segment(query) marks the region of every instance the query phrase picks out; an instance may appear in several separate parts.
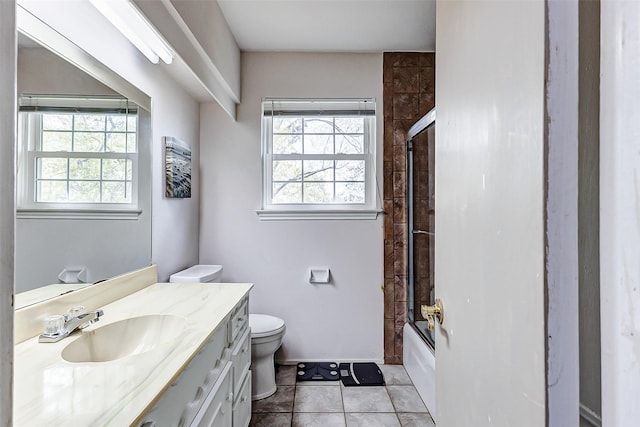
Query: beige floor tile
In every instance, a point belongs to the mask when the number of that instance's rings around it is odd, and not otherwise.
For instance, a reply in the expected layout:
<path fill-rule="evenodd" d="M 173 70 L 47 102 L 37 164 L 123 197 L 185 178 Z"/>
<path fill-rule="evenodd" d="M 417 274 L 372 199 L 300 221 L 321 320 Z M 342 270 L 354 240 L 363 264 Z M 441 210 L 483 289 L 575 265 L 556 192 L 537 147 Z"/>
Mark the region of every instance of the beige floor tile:
<path fill-rule="evenodd" d="M 339 381 L 300 381 L 296 382 L 296 386 L 301 387 L 313 386 L 320 387 L 340 387 L 341 385 L 341 381 L 337 380 Z"/>
<path fill-rule="evenodd" d="M 345 412 L 394 412 L 394 408 L 385 387 L 346 387 L 342 389 L 344 408 Z"/>
<path fill-rule="evenodd" d="M 345 413 L 346 417 L 347 427 L 401 427 L 400 423 L 395 413 Z"/>
<path fill-rule="evenodd" d="M 431 417 L 428 413 L 398 413 L 397 415 L 400 421 L 402 427 L 435 427 L 435 423 Z"/>
<path fill-rule="evenodd" d="M 427 413 L 427 409 L 414 386 L 387 386 L 387 390 L 390 396 L 396 412 Z"/>
<path fill-rule="evenodd" d="M 293 408 L 295 388 L 294 386 L 278 386 L 276 393 L 268 398 L 252 401 L 252 412 L 257 413 L 277 413 L 292 412 Z"/>
<path fill-rule="evenodd" d="M 345 427 L 346 425 L 345 417 L 344 413 L 293 413 L 292 427 Z"/>
<path fill-rule="evenodd" d="M 379 365 L 384 377 L 386 385 L 412 385 L 412 382 L 403 365 Z"/>
<path fill-rule="evenodd" d="M 297 387 L 293 412 L 344 412 L 341 391 L 340 387 L 310 386 L 304 387 Z"/>
<path fill-rule="evenodd" d="M 292 413 L 262 413 L 260 414 L 253 414 L 250 422 L 249 427 L 290 427 L 292 423 Z"/>
<path fill-rule="evenodd" d="M 296 384 L 296 365 L 282 365 L 278 367 L 276 375 L 276 385 L 295 386 Z"/>
<path fill-rule="evenodd" d="M 296 365 L 280 366 L 276 378 L 278 390 L 274 396 L 251 403 L 253 412 L 250 427 L 435 427 L 435 424 L 402 365 L 379 365 L 385 377 L 386 387 L 344 387 L 340 381 L 322 381 L 296 382 Z"/>

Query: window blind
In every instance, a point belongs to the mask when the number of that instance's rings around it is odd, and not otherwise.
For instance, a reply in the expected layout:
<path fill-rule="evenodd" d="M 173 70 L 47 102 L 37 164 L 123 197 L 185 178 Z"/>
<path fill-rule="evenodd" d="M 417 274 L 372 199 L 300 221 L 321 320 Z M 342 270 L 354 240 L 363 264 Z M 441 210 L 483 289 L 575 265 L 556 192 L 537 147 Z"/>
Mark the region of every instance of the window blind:
<path fill-rule="evenodd" d="M 137 114 L 137 105 L 125 98 L 119 97 L 98 96 L 86 97 L 62 96 L 24 94 L 19 97 L 19 112 L 90 112 L 101 113 L 124 114 Z"/>
<path fill-rule="evenodd" d="M 340 100 L 332 99 L 328 100 L 318 99 L 313 100 L 303 99 L 277 99 L 263 98 L 262 103 L 264 116 L 350 116 L 375 116 L 375 101 L 372 99 L 348 99 Z"/>

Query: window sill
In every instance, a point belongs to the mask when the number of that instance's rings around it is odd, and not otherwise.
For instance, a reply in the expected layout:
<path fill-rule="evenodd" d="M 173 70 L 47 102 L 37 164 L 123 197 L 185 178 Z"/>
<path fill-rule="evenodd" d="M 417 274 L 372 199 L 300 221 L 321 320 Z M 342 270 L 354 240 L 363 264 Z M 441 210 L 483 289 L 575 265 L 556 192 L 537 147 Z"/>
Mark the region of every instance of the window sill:
<path fill-rule="evenodd" d="M 44 209 L 16 209 L 16 219 L 59 219 L 92 220 L 137 220 L 143 211 L 134 209 L 126 210 L 100 210 L 94 209 L 90 210 Z"/>
<path fill-rule="evenodd" d="M 305 211 L 297 210 L 257 210 L 256 212 L 261 221 L 296 220 L 375 220 L 382 211 L 376 210 L 309 210 Z"/>

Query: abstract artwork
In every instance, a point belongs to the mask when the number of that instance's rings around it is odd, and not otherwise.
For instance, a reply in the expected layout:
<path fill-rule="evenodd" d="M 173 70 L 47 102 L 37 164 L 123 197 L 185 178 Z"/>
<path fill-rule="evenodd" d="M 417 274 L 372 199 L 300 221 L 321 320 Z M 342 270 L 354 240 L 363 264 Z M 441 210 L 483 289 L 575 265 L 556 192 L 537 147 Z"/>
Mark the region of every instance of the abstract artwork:
<path fill-rule="evenodd" d="M 191 198 L 191 174 L 192 170 L 191 161 L 191 147 L 187 144 L 173 137 L 164 137 L 165 153 L 165 175 L 166 179 L 165 196 L 169 198 Z"/>

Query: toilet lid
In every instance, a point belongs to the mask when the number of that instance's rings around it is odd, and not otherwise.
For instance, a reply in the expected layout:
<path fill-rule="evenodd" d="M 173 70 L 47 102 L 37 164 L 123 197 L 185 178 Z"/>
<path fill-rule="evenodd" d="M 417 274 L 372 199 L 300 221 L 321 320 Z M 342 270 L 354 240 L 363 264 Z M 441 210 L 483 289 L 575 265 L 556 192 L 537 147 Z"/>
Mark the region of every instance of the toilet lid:
<path fill-rule="evenodd" d="M 251 333 L 252 337 L 262 337 L 270 335 L 280 330 L 285 327 L 285 322 L 281 319 L 277 317 L 269 315 L 259 314 L 249 314 L 249 325 L 251 329 Z"/>

